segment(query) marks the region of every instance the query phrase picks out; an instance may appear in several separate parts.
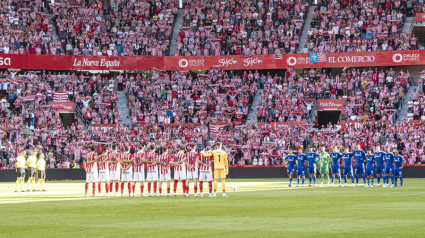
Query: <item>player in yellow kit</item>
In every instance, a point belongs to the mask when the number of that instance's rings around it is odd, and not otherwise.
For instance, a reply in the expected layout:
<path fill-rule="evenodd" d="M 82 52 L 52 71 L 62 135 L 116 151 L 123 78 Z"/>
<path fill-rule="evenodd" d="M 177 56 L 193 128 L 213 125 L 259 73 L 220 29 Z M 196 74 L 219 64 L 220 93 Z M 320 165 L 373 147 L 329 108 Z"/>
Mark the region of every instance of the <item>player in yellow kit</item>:
<path fill-rule="evenodd" d="M 37 152 L 35 151 L 33 151 L 31 155 L 27 158 L 28 177 L 27 186 L 27 192 L 31 192 L 29 188 L 31 183 L 32 190 L 33 192 L 37 191 L 35 189 L 35 179 L 37 171 L 36 170 L 37 156 Z"/>
<path fill-rule="evenodd" d="M 44 158 L 44 154 L 42 152 L 38 157 L 38 159 L 36 165 L 37 173 L 37 177 L 38 191 L 46 191 L 44 188 L 44 183 L 46 176 L 46 171 L 45 173 L 46 166 L 46 162 Z"/>
<path fill-rule="evenodd" d="M 23 151 L 17 156 L 15 164 L 15 169 L 17 173 L 17 178 L 15 186 L 15 192 L 18 192 L 18 189 L 17 191 L 20 181 L 21 183 L 21 192 L 24 192 L 23 183 L 24 185 L 25 174 L 25 170 L 26 158 L 25 160 L 26 151 Z"/>
<path fill-rule="evenodd" d="M 223 197 L 228 197 L 225 192 L 225 179 L 228 173 L 228 164 L 227 155 L 226 151 L 222 150 L 222 144 L 223 143 L 219 142 L 216 145 L 216 150 L 206 152 L 202 152 L 202 155 L 206 157 L 213 157 L 214 177 L 214 192 L 213 197 L 216 197 L 216 192 L 218 183 L 218 179 L 221 179 L 222 183 Z"/>

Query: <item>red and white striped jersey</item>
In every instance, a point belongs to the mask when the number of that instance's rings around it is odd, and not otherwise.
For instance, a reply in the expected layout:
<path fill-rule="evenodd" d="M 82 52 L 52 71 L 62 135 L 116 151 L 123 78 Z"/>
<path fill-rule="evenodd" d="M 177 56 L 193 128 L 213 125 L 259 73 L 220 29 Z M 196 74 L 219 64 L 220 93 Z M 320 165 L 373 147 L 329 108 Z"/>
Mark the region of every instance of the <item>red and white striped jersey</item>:
<path fill-rule="evenodd" d="M 161 154 L 163 155 L 159 155 L 159 160 L 160 162 L 168 165 L 171 160 L 171 156 L 168 154 Z M 170 173 L 170 168 L 165 168 L 168 166 L 160 165 L 160 172 L 161 174 L 165 174 Z"/>
<path fill-rule="evenodd" d="M 109 160 L 115 162 L 120 158 L 120 153 L 116 151 L 114 151 L 108 154 L 108 156 Z M 111 171 L 115 171 L 119 170 L 120 166 L 119 168 L 119 163 L 115 164 L 113 164 L 109 163 L 109 168 Z"/>
<path fill-rule="evenodd" d="M 178 163 L 184 159 L 185 155 L 184 153 L 179 152 L 175 154 L 174 155 L 174 160 L 177 164 Z M 176 171 L 184 171 L 185 169 L 185 163 L 184 163 L 180 165 L 176 165 L 174 169 Z"/>
<path fill-rule="evenodd" d="M 208 164 L 206 165 L 202 164 L 201 166 L 200 164 L 200 170 L 203 171 L 211 171 L 211 161 L 210 157 L 204 157 L 201 152 L 199 155 L 199 160 L 203 163 Z"/>
<path fill-rule="evenodd" d="M 87 173 L 96 172 L 97 172 L 97 163 L 92 163 L 94 164 L 86 164 L 86 169 Z M 89 152 L 86 156 L 85 160 L 86 162 L 90 162 L 94 160 L 96 156 L 96 152 Z"/>
<path fill-rule="evenodd" d="M 158 155 L 154 152 L 148 152 L 146 156 L 147 160 L 150 161 L 156 161 L 158 159 Z M 150 165 L 149 163 L 148 167 L 148 171 L 157 171 L 158 168 L 157 165 Z"/>
<path fill-rule="evenodd" d="M 106 162 L 102 164 L 99 164 L 102 162 L 108 159 L 108 156 L 105 156 L 101 158 L 98 161 L 98 166 L 100 171 L 109 171 L 109 167 L 108 164 L 110 163 Z"/>
<path fill-rule="evenodd" d="M 193 172 L 197 170 L 198 166 L 198 162 L 197 161 L 198 157 L 198 153 L 197 152 L 189 151 L 191 152 L 187 152 L 185 156 L 187 159 L 188 164 L 195 167 L 191 168 L 188 168 L 189 173 L 190 172 Z"/>
<path fill-rule="evenodd" d="M 127 161 L 132 160 L 132 154 L 129 152 L 123 152 L 120 157 L 121 161 Z M 127 168 L 132 166 L 132 164 L 130 164 L 122 163 L 122 165 L 123 169 L 127 169 Z"/>
<path fill-rule="evenodd" d="M 143 152 L 138 152 L 133 155 L 134 157 L 133 163 L 134 167 L 134 172 L 139 172 L 144 171 L 144 164 L 139 165 L 135 165 L 136 163 L 140 163 L 145 157 L 145 153 Z"/>

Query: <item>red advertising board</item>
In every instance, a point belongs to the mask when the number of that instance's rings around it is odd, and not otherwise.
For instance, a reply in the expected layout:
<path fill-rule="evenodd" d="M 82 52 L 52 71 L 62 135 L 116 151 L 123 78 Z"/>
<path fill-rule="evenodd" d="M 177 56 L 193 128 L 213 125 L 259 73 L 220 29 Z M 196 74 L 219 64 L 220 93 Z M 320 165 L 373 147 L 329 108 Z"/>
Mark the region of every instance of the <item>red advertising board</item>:
<path fill-rule="evenodd" d="M 52 56 L 4 54 L 0 55 L 0 68 L 29 69 L 72 70 L 153 70 L 154 68 L 166 70 L 206 70 L 212 67 L 219 66 L 230 70 L 245 69 L 249 70 L 262 69 L 305 68 L 313 67 L 318 68 L 363 67 L 386 66 L 419 65 L 425 65 L 425 50 L 414 50 L 410 51 L 393 51 L 377 52 L 343 53 L 307 54 L 287 54 L 275 58 L 274 55 L 256 55 L 247 57 L 243 56 L 182 56 L 154 57 L 150 56 L 142 57 L 130 56 L 126 57 L 80 56 Z"/>
<path fill-rule="evenodd" d="M 415 18 L 416 22 L 425 22 L 425 13 L 416 13 L 416 17 Z"/>
<path fill-rule="evenodd" d="M 345 103 L 345 99 L 318 99 L 317 102 L 317 110 L 340 110 L 344 107 Z"/>
<path fill-rule="evenodd" d="M 75 106 L 74 102 L 49 102 L 49 105 L 53 107 L 54 110 L 58 110 L 61 113 L 74 113 L 75 111 Z"/>

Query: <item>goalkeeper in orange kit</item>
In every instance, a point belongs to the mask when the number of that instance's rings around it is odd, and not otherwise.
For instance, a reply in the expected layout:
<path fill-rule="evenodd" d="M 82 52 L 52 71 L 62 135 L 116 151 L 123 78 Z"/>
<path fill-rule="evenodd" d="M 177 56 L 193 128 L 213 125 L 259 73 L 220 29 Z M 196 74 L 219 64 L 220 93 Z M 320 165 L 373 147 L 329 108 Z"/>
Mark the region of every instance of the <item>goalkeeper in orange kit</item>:
<path fill-rule="evenodd" d="M 228 197 L 225 192 L 225 179 L 228 173 L 228 164 L 227 155 L 226 151 L 222 150 L 222 144 L 223 143 L 219 142 L 216 145 L 216 150 L 204 152 L 201 154 L 205 157 L 213 157 L 214 175 L 214 192 L 213 197 L 216 197 L 217 186 L 218 184 L 218 179 L 221 179 L 222 183 L 223 197 Z"/>

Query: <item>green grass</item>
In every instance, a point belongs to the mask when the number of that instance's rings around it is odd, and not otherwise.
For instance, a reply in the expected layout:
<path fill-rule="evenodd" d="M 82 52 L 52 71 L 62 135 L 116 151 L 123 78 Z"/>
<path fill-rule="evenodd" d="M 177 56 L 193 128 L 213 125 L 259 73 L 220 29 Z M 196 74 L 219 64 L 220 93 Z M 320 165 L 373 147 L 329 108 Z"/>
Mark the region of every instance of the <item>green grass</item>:
<path fill-rule="evenodd" d="M 14 188 L 14 183 L 0 183 L 0 233 L 2 237 L 187 237 L 352 237 L 372 237 L 376 238 L 397 237 L 425 237 L 425 181 L 421 179 L 405 179 L 404 188 L 306 188 L 287 188 L 287 179 L 265 179 L 239 180 L 233 179 L 227 181 L 227 187 L 238 186 L 238 192 L 228 191 L 229 198 L 221 198 L 221 192 L 217 198 L 173 197 L 138 197 L 132 198 L 110 197 L 82 198 L 84 187 L 83 182 L 54 182 L 46 183 L 48 193 L 11 193 Z"/>

